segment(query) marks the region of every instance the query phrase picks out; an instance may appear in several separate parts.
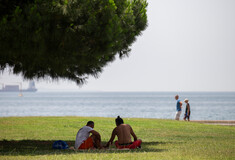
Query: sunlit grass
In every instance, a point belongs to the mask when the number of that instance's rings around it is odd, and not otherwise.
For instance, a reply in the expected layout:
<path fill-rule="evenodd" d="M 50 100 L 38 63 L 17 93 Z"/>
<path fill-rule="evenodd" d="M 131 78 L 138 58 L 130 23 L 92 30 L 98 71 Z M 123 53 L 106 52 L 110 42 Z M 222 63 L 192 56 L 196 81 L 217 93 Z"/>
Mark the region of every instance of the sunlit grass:
<path fill-rule="evenodd" d="M 115 126 L 114 118 L 80 117 L 9 117 L 7 118 L 0 118 L 0 159 L 83 159 L 234 159 L 235 155 L 235 127 L 225 126 L 219 126 L 200 124 L 196 123 L 170 120 L 148 119 L 124 118 L 124 122 L 130 124 L 134 130 L 138 138 L 143 139 L 142 149 L 134 150 L 115 150 L 113 145 L 110 150 L 95 150 L 83 151 L 61 150 L 52 150 L 52 143 L 57 140 L 65 140 L 70 146 L 74 144 L 75 137 L 78 129 L 85 125 L 88 120 L 93 120 L 95 123 L 95 129 L 101 134 L 103 145 L 109 140 L 112 131 Z"/>

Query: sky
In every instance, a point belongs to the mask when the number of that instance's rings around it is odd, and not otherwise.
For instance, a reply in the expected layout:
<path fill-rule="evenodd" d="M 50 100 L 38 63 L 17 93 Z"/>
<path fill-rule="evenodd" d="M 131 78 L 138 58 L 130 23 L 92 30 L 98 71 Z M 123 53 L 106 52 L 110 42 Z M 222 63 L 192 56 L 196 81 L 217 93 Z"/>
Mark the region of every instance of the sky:
<path fill-rule="evenodd" d="M 97 79 L 92 77 L 87 80 L 87 83 L 82 86 L 77 86 L 73 81 L 57 81 L 43 80 L 35 81 L 37 87 L 39 91 L 175 91 L 179 92 L 186 91 L 235 91 L 235 0 L 148 0 L 148 6 L 147 10 L 148 20 L 148 26 L 146 30 L 142 32 L 141 36 L 137 37 L 137 41 L 131 46 L 132 50 L 129 57 L 121 60 L 117 58 L 115 61 L 107 65 Z M 23 88 L 27 88 L 28 81 L 24 81 L 22 77 L 13 75 L 5 71 L 2 75 L 0 72 L 0 83 L 5 83 L 12 84 L 17 82 L 23 82 Z"/>

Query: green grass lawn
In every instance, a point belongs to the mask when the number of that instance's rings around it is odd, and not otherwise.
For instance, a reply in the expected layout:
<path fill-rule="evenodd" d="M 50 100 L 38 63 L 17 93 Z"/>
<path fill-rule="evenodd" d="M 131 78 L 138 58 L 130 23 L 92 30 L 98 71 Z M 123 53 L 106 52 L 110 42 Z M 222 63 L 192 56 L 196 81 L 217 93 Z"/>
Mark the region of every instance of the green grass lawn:
<path fill-rule="evenodd" d="M 88 120 L 93 120 L 95 123 L 95 130 L 101 134 L 102 141 L 104 145 L 109 139 L 112 131 L 115 126 L 114 118 L 80 117 L 9 117 L 5 118 L 0 118 L 0 159 L 83 159 L 108 159 L 142 159 L 180 159 L 184 160 L 193 159 L 235 159 L 235 127 L 227 126 L 216 126 L 196 123 L 170 120 L 148 119 L 124 118 L 124 122 L 131 125 L 138 138 L 143 139 L 142 149 L 132 150 L 116 150 L 113 145 L 111 149 L 103 150 L 90 150 L 84 151 L 62 150 L 56 150 L 52 149 L 53 142 L 57 140 L 63 140 L 67 142 L 69 146 L 73 146 L 78 129 L 84 126 Z"/>

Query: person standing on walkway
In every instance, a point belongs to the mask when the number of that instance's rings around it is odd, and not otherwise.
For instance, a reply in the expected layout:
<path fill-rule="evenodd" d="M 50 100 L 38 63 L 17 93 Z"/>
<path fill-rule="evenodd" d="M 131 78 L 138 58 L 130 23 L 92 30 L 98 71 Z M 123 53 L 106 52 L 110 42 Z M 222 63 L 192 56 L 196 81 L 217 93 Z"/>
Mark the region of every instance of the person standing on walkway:
<path fill-rule="evenodd" d="M 180 117 L 182 110 L 182 103 L 179 99 L 179 95 L 176 95 L 175 98 L 176 102 L 177 100 L 176 107 L 176 111 L 175 120 L 179 120 L 180 118 Z"/>
<path fill-rule="evenodd" d="M 190 120 L 190 115 L 191 111 L 190 108 L 190 104 L 188 103 L 189 101 L 190 100 L 186 99 L 183 101 L 186 103 L 186 107 L 185 112 L 184 120 L 188 119 L 189 122 Z"/>

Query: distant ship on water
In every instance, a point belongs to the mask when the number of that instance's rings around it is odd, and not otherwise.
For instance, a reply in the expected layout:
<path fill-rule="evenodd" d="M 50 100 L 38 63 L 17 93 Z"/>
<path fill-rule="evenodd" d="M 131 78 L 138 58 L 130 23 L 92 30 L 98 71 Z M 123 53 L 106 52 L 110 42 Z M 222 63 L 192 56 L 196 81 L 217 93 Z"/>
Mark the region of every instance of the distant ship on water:
<path fill-rule="evenodd" d="M 20 82 L 19 85 L 6 85 L 2 84 L 2 89 L 0 89 L 0 92 L 36 92 L 37 90 L 35 86 L 35 82 L 34 81 L 30 81 L 29 84 L 28 88 L 26 89 L 22 89 L 22 86 Z"/>

